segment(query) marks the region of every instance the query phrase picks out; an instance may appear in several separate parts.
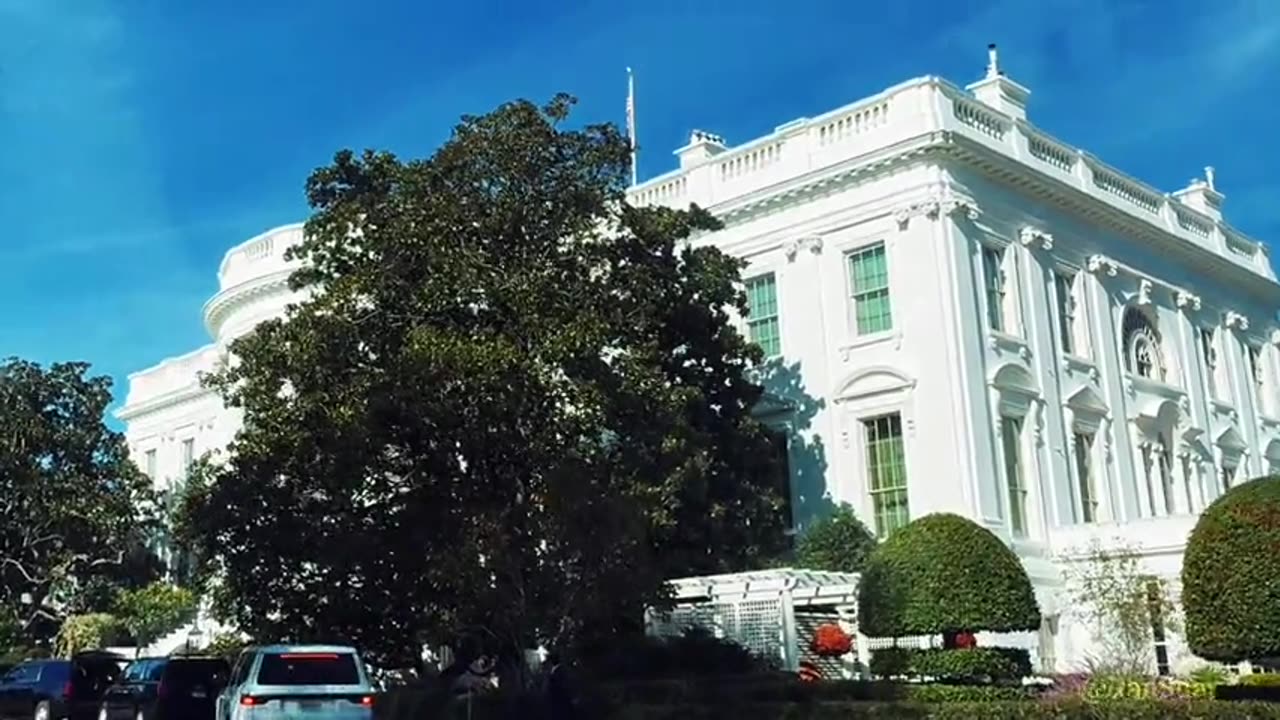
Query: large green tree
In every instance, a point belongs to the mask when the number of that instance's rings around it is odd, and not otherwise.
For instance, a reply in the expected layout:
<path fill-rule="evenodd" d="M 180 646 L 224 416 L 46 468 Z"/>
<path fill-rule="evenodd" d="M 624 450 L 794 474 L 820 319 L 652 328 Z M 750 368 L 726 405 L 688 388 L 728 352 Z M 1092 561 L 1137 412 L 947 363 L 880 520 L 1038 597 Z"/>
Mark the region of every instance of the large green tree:
<path fill-rule="evenodd" d="M 89 377 L 87 363 L 56 363 L 47 367 L 17 359 L 0 361 L 0 624 L 11 621 L 23 635 L 50 638 L 67 614 L 88 610 L 112 597 L 112 588 L 126 583 L 152 527 L 154 499 L 149 482 L 128 459 L 124 437 L 104 426 L 104 413 L 111 400 L 109 377 Z"/>
<path fill-rule="evenodd" d="M 257 638 L 347 637 L 387 662 L 412 660 L 419 642 L 473 626 L 509 654 L 531 642 L 564 643 L 663 599 L 665 577 L 749 567 L 777 551 L 783 537 L 777 454 L 752 410 L 762 390 L 749 379 L 761 352 L 736 332 L 729 313 L 746 311 L 738 261 L 689 239 L 719 226 L 706 211 L 630 207 L 625 201 L 629 146 L 613 125 L 565 126 L 572 100 L 561 95 L 543 108 L 522 100 L 464 120 L 434 156 L 406 163 L 385 152 L 341 153 L 307 182 L 313 212 L 298 254 L 306 262 L 290 283 L 310 298 L 232 345 L 233 361 L 209 380 L 245 418 L 225 462 L 202 466 L 186 503 L 184 533 L 213 576 L 216 603 L 227 618 Z"/>

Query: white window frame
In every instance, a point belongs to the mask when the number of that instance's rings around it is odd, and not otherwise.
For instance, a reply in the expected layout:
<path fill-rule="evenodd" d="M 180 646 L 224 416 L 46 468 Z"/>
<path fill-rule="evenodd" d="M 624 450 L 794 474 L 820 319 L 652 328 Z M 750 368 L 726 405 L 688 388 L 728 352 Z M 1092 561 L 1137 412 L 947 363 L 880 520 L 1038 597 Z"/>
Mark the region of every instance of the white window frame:
<path fill-rule="evenodd" d="M 980 243 L 980 273 L 985 326 L 989 331 L 1011 335 L 1015 334 L 1010 311 L 1011 280 L 1008 265 L 1010 261 L 1012 246 Z M 993 268 L 996 274 L 995 278 L 990 277 L 990 272 Z M 995 260 L 991 263 L 987 262 L 990 258 Z"/>
<path fill-rule="evenodd" d="M 1026 466 L 1028 455 L 1026 451 L 1026 416 L 1017 416 L 1005 414 L 1000 417 L 1000 456 L 1009 527 L 1013 537 L 1024 538 L 1030 536 L 1029 507 L 1030 494 L 1027 479 Z M 1017 424 L 1010 438 L 1012 424 Z M 1013 458 L 1008 457 L 1011 450 L 1014 454 Z"/>
<path fill-rule="evenodd" d="M 907 459 L 909 452 L 908 444 L 907 421 L 904 413 L 901 408 L 887 408 L 882 411 L 875 411 L 860 415 L 857 420 L 860 437 L 861 462 L 866 480 L 865 486 L 872 523 L 872 532 L 880 539 L 886 538 L 894 530 L 899 529 L 911 521 L 911 511 L 910 490 L 911 484 L 910 465 Z M 873 489 L 872 483 L 871 448 L 868 434 L 871 428 L 871 424 L 879 420 L 897 416 L 899 435 L 903 450 L 902 469 L 904 482 L 900 489 L 896 487 L 892 489 Z M 876 496 L 900 491 L 904 494 L 906 507 L 906 517 L 901 525 L 891 530 L 881 527 L 879 515 L 876 511 Z"/>
<path fill-rule="evenodd" d="M 1075 268 L 1057 267 L 1052 270 L 1053 283 L 1055 332 L 1062 354 L 1087 359 L 1092 357 L 1091 344 L 1089 340 L 1089 316 L 1087 299 L 1085 295 L 1085 280 L 1086 274 Z M 1069 341 L 1069 347 L 1063 343 Z"/>
<path fill-rule="evenodd" d="M 851 335 L 856 338 L 865 338 L 891 334 L 897 330 L 897 319 L 894 309 L 893 284 L 889 246 L 884 240 L 876 240 L 845 249 L 842 256 L 843 264 L 842 269 L 848 302 L 848 326 Z M 858 310 L 859 296 L 881 291 L 881 289 L 861 291 L 855 288 L 852 270 L 852 261 L 855 256 L 876 251 L 877 249 L 883 252 L 886 278 L 883 289 L 889 306 L 889 327 L 882 330 L 863 332 L 858 326 Z"/>
<path fill-rule="evenodd" d="M 781 297 L 778 274 L 771 269 L 753 274 L 743 280 L 744 286 L 748 299 L 747 315 L 743 320 L 747 339 L 751 342 L 759 345 L 764 353 L 765 361 L 783 356 L 784 351 L 781 324 Z M 768 280 L 772 283 L 774 296 L 774 314 L 766 316 L 753 318 L 750 302 L 750 287 L 753 282 Z M 756 341 L 754 329 L 757 325 L 763 324 L 774 321 L 777 327 L 777 352 L 772 354 Z"/>

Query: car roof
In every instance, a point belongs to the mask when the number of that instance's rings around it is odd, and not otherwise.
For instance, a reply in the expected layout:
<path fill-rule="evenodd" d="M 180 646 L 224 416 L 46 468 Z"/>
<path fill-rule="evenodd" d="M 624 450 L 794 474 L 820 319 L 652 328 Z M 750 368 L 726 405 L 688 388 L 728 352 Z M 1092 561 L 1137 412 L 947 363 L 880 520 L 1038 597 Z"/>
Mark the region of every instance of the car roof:
<path fill-rule="evenodd" d="M 272 654 L 295 653 L 323 653 L 356 654 L 355 647 L 347 645 L 330 645 L 314 644 L 304 645 L 275 644 L 255 646 L 249 649 Z"/>

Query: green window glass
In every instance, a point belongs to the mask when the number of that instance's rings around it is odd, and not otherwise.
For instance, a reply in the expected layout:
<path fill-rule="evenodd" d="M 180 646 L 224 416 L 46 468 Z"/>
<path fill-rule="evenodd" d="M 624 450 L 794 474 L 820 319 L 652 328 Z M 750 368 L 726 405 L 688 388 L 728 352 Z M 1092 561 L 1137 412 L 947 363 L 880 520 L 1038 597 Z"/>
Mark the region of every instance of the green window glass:
<path fill-rule="evenodd" d="M 1003 266 L 1003 250 L 996 248 L 984 247 L 982 252 L 984 283 L 986 299 L 986 309 L 989 326 L 993 331 L 1005 331 L 1004 313 L 1005 281 Z"/>
<path fill-rule="evenodd" d="M 781 356 L 781 342 L 778 309 L 776 279 L 774 274 L 770 273 L 747 280 L 746 285 L 748 308 L 747 326 L 749 339 L 759 345 L 767 358 Z"/>
<path fill-rule="evenodd" d="M 1022 423 L 1020 419 L 1004 417 L 1001 424 L 1003 453 L 1009 505 L 1011 528 L 1015 535 L 1025 535 L 1027 530 L 1026 515 L 1026 498 L 1027 492 L 1024 484 L 1021 457 L 1021 437 Z"/>
<path fill-rule="evenodd" d="M 894 413 L 863 420 L 867 456 L 868 488 L 872 500 L 875 529 L 878 537 L 883 538 L 910 521 L 905 460 L 905 453 L 900 414 Z"/>
<path fill-rule="evenodd" d="M 892 317 L 885 246 L 881 243 L 851 253 L 848 257 L 848 269 L 855 316 L 855 330 L 859 336 L 892 330 Z"/>

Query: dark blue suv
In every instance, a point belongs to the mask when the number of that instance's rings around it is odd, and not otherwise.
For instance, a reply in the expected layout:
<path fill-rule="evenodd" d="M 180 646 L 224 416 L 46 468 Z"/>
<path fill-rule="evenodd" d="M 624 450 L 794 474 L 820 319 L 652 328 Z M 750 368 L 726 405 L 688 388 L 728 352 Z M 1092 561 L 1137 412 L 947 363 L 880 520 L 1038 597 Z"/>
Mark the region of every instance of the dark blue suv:
<path fill-rule="evenodd" d="M 117 655 L 101 651 L 77 654 L 70 659 L 43 659 L 24 662 L 9 670 L 0 679 L 0 720 L 96 720 L 102 696 L 120 675 L 125 659 Z"/>

